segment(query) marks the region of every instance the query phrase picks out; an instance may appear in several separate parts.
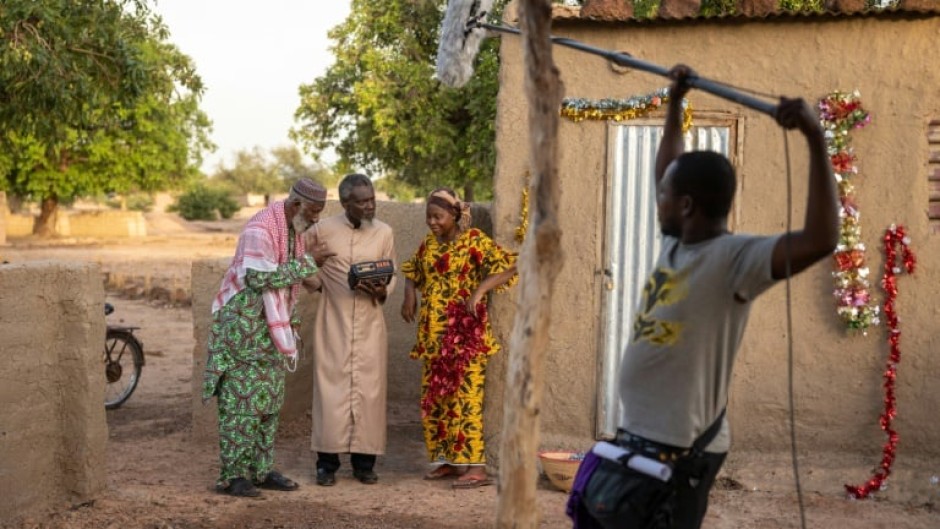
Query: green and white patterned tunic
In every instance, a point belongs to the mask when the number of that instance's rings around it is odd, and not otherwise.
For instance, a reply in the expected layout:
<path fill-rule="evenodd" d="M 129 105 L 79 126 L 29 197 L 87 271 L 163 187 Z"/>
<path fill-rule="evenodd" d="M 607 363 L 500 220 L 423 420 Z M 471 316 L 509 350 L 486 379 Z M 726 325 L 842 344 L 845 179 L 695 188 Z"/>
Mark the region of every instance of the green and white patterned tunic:
<path fill-rule="evenodd" d="M 245 287 L 216 312 L 209 332 L 208 349 L 209 355 L 204 376 L 203 401 L 218 397 L 221 467 L 219 485 L 225 487 L 232 478 L 241 477 L 262 482 L 273 465 L 275 436 L 279 412 L 284 400 L 284 387 L 287 358 L 276 348 L 270 335 L 264 312 L 263 294 L 264 290 L 288 288 L 317 272 L 317 265 L 308 254 L 299 259 L 291 259 L 272 272 L 248 271 L 245 276 Z M 296 314 L 291 314 L 292 326 L 297 326 Z"/>

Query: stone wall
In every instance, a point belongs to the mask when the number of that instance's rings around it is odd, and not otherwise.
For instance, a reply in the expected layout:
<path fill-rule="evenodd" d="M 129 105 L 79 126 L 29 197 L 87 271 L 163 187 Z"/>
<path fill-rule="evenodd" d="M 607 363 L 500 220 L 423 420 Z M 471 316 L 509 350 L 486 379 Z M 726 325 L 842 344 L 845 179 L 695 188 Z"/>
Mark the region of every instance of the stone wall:
<path fill-rule="evenodd" d="M 107 428 L 103 402 L 105 381 L 100 359 L 105 332 L 104 296 L 99 266 L 50 262 L 0 265 L 0 336 L 4 337 L 0 351 L 0 462 L 0 519 L 6 519 L 63 502 L 79 503 L 93 497 L 105 487 Z"/>

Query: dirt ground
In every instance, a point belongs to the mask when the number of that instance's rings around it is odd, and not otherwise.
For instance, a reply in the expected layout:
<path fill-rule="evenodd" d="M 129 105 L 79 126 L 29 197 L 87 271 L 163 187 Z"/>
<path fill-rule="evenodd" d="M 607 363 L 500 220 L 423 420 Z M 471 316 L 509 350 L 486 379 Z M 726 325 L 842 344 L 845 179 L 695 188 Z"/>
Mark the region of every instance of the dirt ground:
<path fill-rule="evenodd" d="M 150 237 L 138 240 L 36 242 L 14 240 L 0 250 L 0 259 L 15 262 L 44 259 L 100 261 L 104 273 L 124 277 L 111 285 L 107 299 L 117 307 L 110 322 L 139 326 L 147 360 L 139 387 L 122 408 L 108 412 L 108 490 L 93 501 L 80 505 L 65 505 L 18 520 L 0 522 L 3 528 L 135 528 L 158 529 L 263 528 L 494 528 L 498 488 L 494 486 L 470 490 L 452 490 L 448 482 L 430 482 L 420 479 L 426 469 L 419 425 L 414 410 L 397 403 L 389 411 L 389 453 L 378 461 L 379 484 L 364 486 L 353 480 L 346 460 L 335 487 L 316 487 L 313 477 L 314 459 L 308 449 L 309 420 L 282 425 L 277 444 L 277 467 L 302 484 L 300 490 L 291 493 L 267 492 L 259 499 L 236 499 L 214 493 L 213 484 L 218 469 L 216 447 L 190 442 L 190 363 L 193 346 L 192 318 L 185 300 L 172 301 L 172 290 L 159 285 L 185 285 L 193 258 L 220 257 L 232 255 L 240 221 L 223 224 L 189 224 L 170 217 L 150 217 Z M 923 529 L 940 527 L 940 513 L 932 502 L 911 504 L 882 500 L 850 501 L 836 488 L 824 491 L 804 490 L 807 528 L 874 528 Z M 711 506 L 704 525 L 705 529 L 766 529 L 801 527 L 796 494 L 786 485 L 778 491 L 759 490 L 726 474 L 711 495 Z M 564 513 L 566 495 L 552 488 L 543 477 L 539 484 L 538 507 L 543 528 L 556 529 L 571 527 Z M 739 461 L 734 477 L 766 473 L 765 456 L 754 455 Z"/>

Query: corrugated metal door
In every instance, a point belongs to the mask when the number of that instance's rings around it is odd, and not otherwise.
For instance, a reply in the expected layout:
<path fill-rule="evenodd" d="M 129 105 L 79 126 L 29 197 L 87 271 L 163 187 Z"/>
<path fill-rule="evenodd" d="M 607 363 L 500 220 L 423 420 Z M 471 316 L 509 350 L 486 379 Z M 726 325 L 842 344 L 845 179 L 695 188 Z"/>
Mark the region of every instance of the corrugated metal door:
<path fill-rule="evenodd" d="M 630 338 L 635 311 L 643 285 L 649 276 L 658 255 L 661 239 L 656 214 L 654 171 L 656 153 L 662 134 L 662 126 L 631 126 L 617 125 L 612 127 L 611 171 L 607 205 L 605 267 L 605 325 L 602 339 L 601 378 L 597 427 L 598 438 L 610 438 L 615 434 L 621 408 L 616 383 L 621 357 Z M 693 128 L 686 136 L 686 150 L 710 150 L 729 155 L 731 148 L 731 126 L 703 126 Z"/>

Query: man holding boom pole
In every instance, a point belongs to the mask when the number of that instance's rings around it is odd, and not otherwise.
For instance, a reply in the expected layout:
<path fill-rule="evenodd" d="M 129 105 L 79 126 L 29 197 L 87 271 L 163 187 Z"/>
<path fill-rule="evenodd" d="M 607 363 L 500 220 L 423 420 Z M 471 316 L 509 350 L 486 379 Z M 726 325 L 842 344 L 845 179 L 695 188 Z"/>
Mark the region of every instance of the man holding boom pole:
<path fill-rule="evenodd" d="M 681 64 L 673 68 L 668 110 L 655 168 L 657 211 L 663 239 L 662 249 L 638 307 L 631 340 L 624 355 L 619 380 L 623 411 L 615 443 L 629 452 L 673 465 L 672 479 L 665 483 L 603 458 L 580 492 L 581 498 L 576 524 L 612 528 L 699 529 L 707 509 L 709 492 L 730 448 L 730 429 L 725 413 L 733 365 L 754 299 L 781 279 L 797 274 L 833 252 L 838 238 L 838 213 L 835 183 L 817 116 L 803 100 L 782 98 L 773 117 L 785 129 L 798 129 L 806 139 L 809 152 L 809 178 L 804 229 L 771 236 L 738 235 L 729 233 L 727 220 L 736 187 L 735 171 L 726 157 L 714 152 L 685 152 L 681 124 L 681 102 L 695 73 Z"/>

